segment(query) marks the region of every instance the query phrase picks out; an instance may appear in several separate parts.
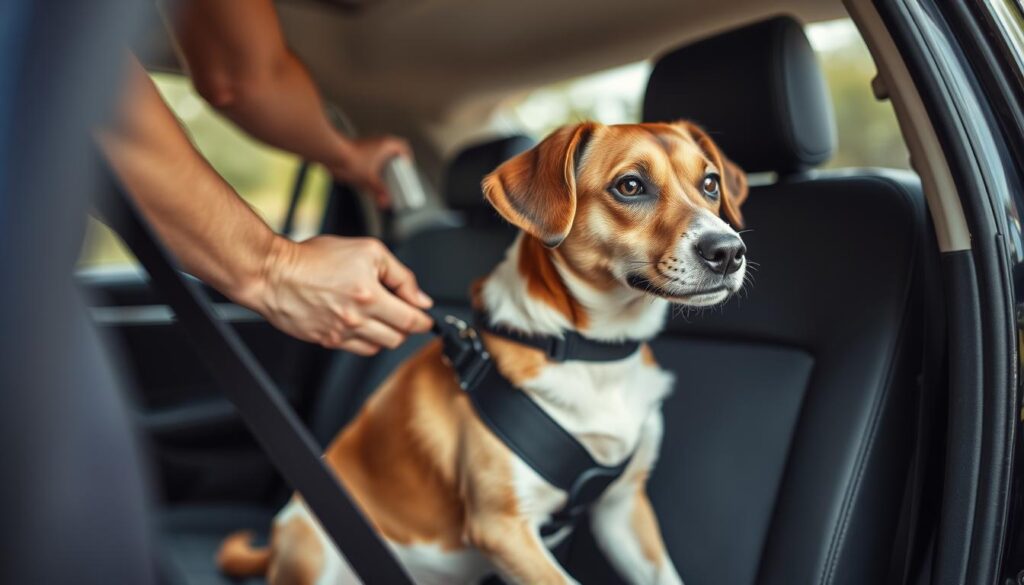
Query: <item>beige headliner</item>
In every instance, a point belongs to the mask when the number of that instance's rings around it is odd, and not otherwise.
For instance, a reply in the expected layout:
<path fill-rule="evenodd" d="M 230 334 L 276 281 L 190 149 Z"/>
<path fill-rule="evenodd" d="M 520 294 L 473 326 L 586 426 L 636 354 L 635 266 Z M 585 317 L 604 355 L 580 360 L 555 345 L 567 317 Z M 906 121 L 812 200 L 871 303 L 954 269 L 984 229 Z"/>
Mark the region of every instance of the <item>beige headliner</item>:
<path fill-rule="evenodd" d="M 365 127 L 382 130 L 393 127 L 387 118 L 408 117 L 442 123 L 464 108 L 480 111 L 516 91 L 648 58 L 684 42 L 772 14 L 789 13 L 806 22 L 846 16 L 841 4 L 834 0 L 504 0 L 392 0 L 379 3 L 353 15 L 313 2 L 280 2 L 279 11 L 290 42 L 310 68 L 325 93 Z"/>
<path fill-rule="evenodd" d="M 375 0 L 359 12 L 346 12 L 327 3 L 310 0 L 285 0 L 277 3 L 289 43 L 306 63 L 328 100 L 341 107 L 362 133 L 396 132 L 411 138 L 424 167 L 435 167 L 440 152 L 450 151 L 453 143 L 479 131 L 499 101 L 537 86 L 649 58 L 685 42 L 770 15 L 789 13 L 805 23 L 846 16 L 840 0 Z"/>

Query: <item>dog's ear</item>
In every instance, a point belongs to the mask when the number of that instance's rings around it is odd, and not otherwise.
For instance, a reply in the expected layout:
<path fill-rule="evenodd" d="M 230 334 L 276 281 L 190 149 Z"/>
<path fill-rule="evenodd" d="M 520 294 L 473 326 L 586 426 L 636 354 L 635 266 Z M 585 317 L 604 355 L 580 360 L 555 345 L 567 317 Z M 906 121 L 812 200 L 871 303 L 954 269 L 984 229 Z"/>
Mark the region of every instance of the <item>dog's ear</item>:
<path fill-rule="evenodd" d="M 586 123 L 561 127 L 533 148 L 516 156 L 502 164 L 484 179 L 482 185 L 485 198 L 509 222 L 539 239 L 548 247 L 557 247 L 569 234 L 575 217 L 577 201 L 576 184 L 576 168 L 596 123 Z"/>
<path fill-rule="evenodd" d="M 747 198 L 748 194 L 748 185 L 746 173 L 737 165 L 723 155 L 718 147 L 705 131 L 693 123 L 682 121 L 678 123 L 684 127 L 720 171 L 722 180 L 722 197 L 721 208 L 723 216 L 736 228 L 742 228 L 744 224 L 740 207 Z"/>

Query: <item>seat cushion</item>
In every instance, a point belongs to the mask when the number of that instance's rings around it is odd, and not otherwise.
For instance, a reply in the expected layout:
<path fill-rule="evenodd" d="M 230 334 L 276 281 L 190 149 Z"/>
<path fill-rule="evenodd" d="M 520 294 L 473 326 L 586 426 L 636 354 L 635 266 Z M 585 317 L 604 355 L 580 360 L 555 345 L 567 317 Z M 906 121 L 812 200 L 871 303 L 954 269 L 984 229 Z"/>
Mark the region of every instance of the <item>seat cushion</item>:
<path fill-rule="evenodd" d="M 183 506 L 166 509 L 160 514 L 160 528 L 162 536 L 162 550 L 161 567 L 165 581 L 170 585 L 262 585 L 266 582 L 261 578 L 234 580 L 221 575 L 215 566 L 215 556 L 224 537 L 237 530 L 251 530 L 257 535 L 255 543 L 265 543 L 276 509 L 260 507 L 226 505 L 199 505 Z"/>
<path fill-rule="evenodd" d="M 667 337 L 652 343 L 656 358 L 677 377 L 676 390 L 662 407 L 666 423 L 660 464 L 655 469 L 649 483 L 649 494 L 661 520 L 662 534 L 686 584 L 754 583 L 762 546 L 770 524 L 793 432 L 814 366 L 814 358 L 802 349 L 764 344 Z M 575 539 L 569 554 L 575 576 L 583 583 L 620 582 L 597 551 L 590 536 Z"/>

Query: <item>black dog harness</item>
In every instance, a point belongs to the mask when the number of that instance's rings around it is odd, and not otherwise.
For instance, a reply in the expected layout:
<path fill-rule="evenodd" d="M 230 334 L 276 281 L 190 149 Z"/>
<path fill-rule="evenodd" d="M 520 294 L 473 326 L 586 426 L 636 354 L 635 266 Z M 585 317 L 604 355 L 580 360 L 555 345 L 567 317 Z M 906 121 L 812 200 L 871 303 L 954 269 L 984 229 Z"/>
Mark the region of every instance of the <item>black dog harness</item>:
<path fill-rule="evenodd" d="M 501 375 L 483 344 L 478 329 L 542 350 L 552 361 L 612 361 L 624 359 L 637 351 L 641 343 L 634 341 L 614 343 L 592 340 L 572 331 L 566 331 L 562 337 L 528 335 L 510 328 L 489 326 L 484 315 L 477 313 L 474 317 L 475 327 L 451 315 L 435 316 L 434 332 L 443 340 L 443 354 L 455 373 L 461 387 L 468 395 L 479 417 L 498 438 L 545 480 L 568 494 L 565 506 L 554 514 L 541 530 L 542 536 L 552 535 L 573 524 L 623 472 L 633 455 L 614 467 L 599 464 L 583 446 L 524 392 Z"/>

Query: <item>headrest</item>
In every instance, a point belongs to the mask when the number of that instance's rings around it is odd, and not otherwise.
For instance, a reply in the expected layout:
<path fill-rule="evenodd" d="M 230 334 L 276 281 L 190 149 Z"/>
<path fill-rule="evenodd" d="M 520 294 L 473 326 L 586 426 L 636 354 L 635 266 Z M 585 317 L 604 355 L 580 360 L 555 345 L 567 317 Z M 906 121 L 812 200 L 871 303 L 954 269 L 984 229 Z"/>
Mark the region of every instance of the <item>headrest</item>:
<path fill-rule="evenodd" d="M 725 154 L 748 173 L 772 171 L 782 174 L 799 171 L 826 162 L 833 152 L 835 141 L 833 113 L 826 86 L 814 54 L 800 24 L 789 17 L 778 17 L 721 34 L 676 50 L 660 58 L 651 73 L 644 101 L 643 116 L 645 121 L 670 121 L 684 118 L 696 122 L 708 132 Z"/>
<path fill-rule="evenodd" d="M 465 148 L 450 162 L 446 171 L 443 194 L 450 208 L 468 213 L 490 209 L 482 194 L 481 183 L 484 177 L 508 159 L 534 146 L 535 140 L 523 135 L 513 135 L 508 137 L 480 142 Z"/>

